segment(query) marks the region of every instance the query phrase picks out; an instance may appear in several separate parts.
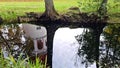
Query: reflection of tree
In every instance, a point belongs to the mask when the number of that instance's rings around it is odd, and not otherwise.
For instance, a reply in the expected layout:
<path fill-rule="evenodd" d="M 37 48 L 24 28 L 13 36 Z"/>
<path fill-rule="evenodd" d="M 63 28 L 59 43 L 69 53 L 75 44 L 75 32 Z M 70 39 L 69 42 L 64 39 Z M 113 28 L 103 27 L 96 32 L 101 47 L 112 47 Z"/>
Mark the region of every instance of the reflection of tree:
<path fill-rule="evenodd" d="M 96 44 L 94 43 L 93 30 L 90 30 L 86 29 L 82 32 L 84 33 L 81 35 L 76 36 L 77 41 L 79 42 L 80 46 L 78 50 L 78 55 L 83 58 L 82 64 L 83 63 L 87 64 L 86 65 L 86 68 L 87 68 L 88 65 L 94 63 L 96 59 L 96 52 L 97 54 L 96 49 Z"/>
<path fill-rule="evenodd" d="M 102 32 L 103 38 L 101 39 L 105 39 L 100 42 L 101 45 L 97 47 L 99 47 L 98 51 L 97 49 L 96 51 L 96 44 L 94 40 L 94 36 L 92 35 L 94 35 L 93 30 L 89 29 L 91 30 L 86 29 L 84 30 L 82 35 L 79 35 L 75 37 L 79 43 L 80 45 L 79 49 L 78 50 L 78 55 L 84 60 L 81 62 L 86 64 L 86 68 L 89 67 L 87 66 L 95 62 L 96 62 L 96 64 L 98 63 L 100 66 L 98 67 L 103 68 L 113 68 L 117 67 L 118 68 L 118 67 L 120 64 L 120 31 L 119 33 L 120 29 L 120 25 L 116 24 L 112 25 L 109 25 L 105 28 L 103 34 Z M 97 61 L 96 58 L 97 57 L 96 52 L 97 54 L 99 50 L 99 57 L 98 55 L 99 61 L 97 62 L 95 61 Z"/>
<path fill-rule="evenodd" d="M 101 63 L 100 62 L 101 66 L 105 68 L 105 67 L 108 68 L 113 68 L 117 66 L 119 66 L 120 62 L 120 31 L 119 33 L 120 29 L 120 25 L 118 24 L 113 24 L 115 25 L 110 25 L 105 28 L 103 33 L 104 37 L 104 41 L 102 47 L 106 48 L 105 49 L 101 49 L 101 61 L 100 59 Z"/>
<path fill-rule="evenodd" d="M 6 25 L 1 27 L 0 34 L 0 45 L 2 48 L 3 52 L 7 52 L 7 54 L 11 54 L 13 57 L 17 59 L 22 53 L 22 58 L 26 58 L 26 54 L 29 55 L 30 55 L 30 54 L 33 49 L 33 41 L 32 43 L 31 39 L 26 38 L 26 40 L 21 39 L 26 37 L 24 37 L 24 33 L 23 30 L 17 25 L 12 25 L 14 24 L 10 25 Z"/>

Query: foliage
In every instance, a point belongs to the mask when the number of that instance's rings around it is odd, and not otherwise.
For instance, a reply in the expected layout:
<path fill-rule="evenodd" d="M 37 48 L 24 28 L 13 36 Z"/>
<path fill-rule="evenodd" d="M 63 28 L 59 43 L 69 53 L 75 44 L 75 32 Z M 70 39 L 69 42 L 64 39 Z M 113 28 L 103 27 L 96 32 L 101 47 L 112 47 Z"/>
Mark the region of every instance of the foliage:
<path fill-rule="evenodd" d="M 32 42 L 31 38 L 26 38 L 23 36 L 25 36 L 24 32 L 21 28 L 20 25 L 16 24 L 13 25 L 12 23 L 11 25 L 7 25 L 1 26 L 0 33 L 0 48 L 1 46 L 0 50 L 1 48 L 0 52 L 1 51 L 0 57 L 0 61 L 1 65 L 0 63 L 0 68 L 45 68 L 46 66 L 47 59 L 45 62 L 45 64 L 36 57 L 36 61 L 35 62 L 31 61 L 31 56 L 33 57 L 32 53 L 33 49 L 33 40 Z M 26 39 L 24 41 L 23 37 L 24 38 Z M 29 58 L 30 56 L 30 60 Z"/>
<path fill-rule="evenodd" d="M 79 3 L 79 8 L 80 6 L 81 11 L 86 12 L 96 12 L 99 8 L 102 1 L 103 0 L 81 0 L 77 3 Z M 120 6 L 120 1 L 118 0 L 119 1 L 113 0 L 108 0 L 107 7 L 108 14 L 120 13 L 120 8 L 119 10 Z"/>
<path fill-rule="evenodd" d="M 120 31 L 119 33 L 120 29 L 120 24 L 111 24 L 107 25 L 104 29 L 103 33 L 101 35 L 102 39 L 101 37 L 102 40 L 100 42 L 100 46 L 98 46 L 99 48 L 99 62 L 100 68 L 119 68 L 120 64 L 119 66 L 120 62 Z M 76 38 L 80 45 L 78 49 L 78 54 L 82 59 L 83 57 L 83 63 L 87 64 L 86 65 L 87 68 L 88 66 L 89 65 L 93 63 L 97 61 L 95 60 L 96 54 L 96 49 L 95 51 L 96 46 L 94 46 L 95 44 L 93 38 L 93 32 L 90 30 L 84 30 L 83 34 L 81 35 L 76 36 Z"/>
<path fill-rule="evenodd" d="M 93 12 L 97 11 L 99 7 L 101 2 L 100 1 L 90 0 L 81 0 L 77 3 L 79 3 L 79 6 L 82 12 Z"/>
<path fill-rule="evenodd" d="M 82 63 L 85 63 L 87 66 L 93 64 L 95 61 L 96 57 L 95 53 L 96 55 L 95 51 L 96 52 L 95 44 L 93 40 L 94 40 L 93 37 L 93 31 L 90 29 L 91 30 L 85 29 L 82 34 L 75 37 L 80 45 L 80 47 L 78 49 L 78 54 L 82 59 L 83 57 Z"/>
<path fill-rule="evenodd" d="M 13 24 L 15 25 L 12 24 L 10 25 L 3 25 L 2 24 L 1 29 L 0 33 L 1 31 L 0 38 L 0 46 L 2 47 L 3 51 L 6 51 L 12 55 L 13 57 L 17 59 L 20 54 L 22 53 L 22 57 L 24 58 L 27 56 L 25 55 L 32 56 L 32 54 L 31 54 L 33 50 L 33 40 L 32 42 L 31 38 L 26 38 L 25 35 L 24 31 L 23 31 L 21 26 L 19 25 L 21 24 Z"/>
<path fill-rule="evenodd" d="M 21 58 L 21 57 L 20 55 L 17 61 L 12 55 L 8 55 L 10 56 L 6 58 L 4 58 L 1 52 L 0 59 L 0 64 L 1 62 L 0 67 L 1 68 L 46 68 L 46 64 L 44 64 L 37 58 L 36 57 L 36 61 L 34 64 L 33 62 L 28 59 L 30 58 L 24 58 L 26 59 Z M 46 61 L 45 60 L 45 62 L 46 62 Z"/>
<path fill-rule="evenodd" d="M 105 28 L 103 33 L 104 39 L 104 41 L 102 45 L 101 46 L 105 48 L 103 49 L 101 49 L 101 61 L 100 59 L 101 63 L 102 68 L 103 67 L 107 67 L 107 68 L 111 67 L 115 68 L 113 67 L 119 66 L 120 62 L 120 48 L 119 50 L 120 46 L 120 31 L 119 33 L 120 29 L 120 24 L 116 24 L 112 25 L 111 24 L 109 25 Z"/>

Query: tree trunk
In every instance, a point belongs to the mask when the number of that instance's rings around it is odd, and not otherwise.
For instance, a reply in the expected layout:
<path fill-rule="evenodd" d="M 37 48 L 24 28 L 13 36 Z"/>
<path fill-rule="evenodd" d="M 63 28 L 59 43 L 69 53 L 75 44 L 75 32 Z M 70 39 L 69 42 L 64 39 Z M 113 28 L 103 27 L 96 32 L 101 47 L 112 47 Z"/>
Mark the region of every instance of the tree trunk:
<path fill-rule="evenodd" d="M 100 23 L 102 24 L 94 24 L 94 27 L 92 27 L 93 31 L 93 41 L 95 45 L 95 56 L 96 64 L 96 68 L 99 68 L 99 55 L 100 57 L 99 52 L 100 40 L 100 35 L 103 31 L 103 27 L 104 28 L 106 24 L 104 24 Z"/>
<path fill-rule="evenodd" d="M 101 4 L 99 10 L 98 8 L 98 12 L 101 16 L 105 16 L 107 12 L 107 7 L 106 7 L 108 0 L 103 0 Z"/>
<path fill-rule="evenodd" d="M 43 17 L 47 18 L 52 19 L 52 20 L 57 18 L 59 14 L 57 13 L 54 7 L 54 5 L 53 0 L 44 0 L 45 4 L 45 11 L 42 16 Z"/>
<path fill-rule="evenodd" d="M 99 68 L 99 47 L 100 43 L 99 45 L 100 40 L 99 42 L 100 36 L 99 29 L 93 29 L 93 34 L 95 47 L 95 54 L 96 58 L 95 56 L 96 64 L 96 68 Z"/>
<path fill-rule="evenodd" d="M 49 68 L 52 68 L 52 60 L 53 48 L 53 44 L 55 31 L 59 28 L 55 25 L 52 24 L 46 27 L 47 31 L 47 66 L 48 64 Z M 52 25 L 53 25 L 53 26 L 52 27 Z"/>

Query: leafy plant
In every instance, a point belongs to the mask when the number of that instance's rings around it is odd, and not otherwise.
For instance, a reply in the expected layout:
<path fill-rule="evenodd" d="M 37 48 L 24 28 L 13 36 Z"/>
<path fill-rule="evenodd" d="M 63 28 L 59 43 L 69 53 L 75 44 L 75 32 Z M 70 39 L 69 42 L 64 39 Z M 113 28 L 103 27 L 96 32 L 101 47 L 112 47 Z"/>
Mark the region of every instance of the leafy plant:
<path fill-rule="evenodd" d="M 31 62 L 33 61 L 29 60 L 29 57 L 24 59 L 20 56 L 17 60 L 11 55 L 8 55 L 10 56 L 5 59 L 1 53 L 0 57 L 0 61 L 1 65 L 0 63 L 0 68 L 46 68 L 46 64 L 44 64 L 39 60 L 41 59 L 36 58 L 36 62 Z M 45 63 L 46 63 L 46 62 L 45 61 Z M 48 66 L 48 68 L 49 68 L 49 67 Z"/>
<path fill-rule="evenodd" d="M 93 37 L 93 33 L 91 29 L 90 30 L 86 29 L 85 28 L 82 34 L 75 37 L 80 45 L 80 47 L 78 49 L 78 53 L 79 57 L 83 58 L 82 59 L 82 63 L 88 66 L 89 65 L 93 64 L 95 62 L 96 58 L 96 48 L 95 44 L 93 40 L 94 40 Z"/>
<path fill-rule="evenodd" d="M 80 6 L 81 11 L 86 12 L 96 12 L 100 6 L 100 5 L 102 1 L 103 0 L 81 0 L 77 3 L 79 3 L 79 8 Z M 118 0 L 119 1 L 113 0 L 108 0 L 107 7 L 108 14 L 119 13 L 120 13 L 119 11 L 120 11 L 119 7 L 120 9 L 120 1 Z"/>
<path fill-rule="evenodd" d="M 118 67 L 120 63 L 120 48 L 119 50 L 120 46 L 120 31 L 119 33 L 120 28 L 120 24 L 116 24 L 112 25 L 111 24 L 107 26 L 104 30 L 103 34 L 104 38 L 103 36 L 104 40 L 104 43 L 103 41 L 102 47 L 106 48 L 105 49 L 101 49 L 101 61 L 100 59 L 101 63 L 100 62 L 101 66 L 102 67 L 107 67 L 107 68 L 111 67 L 115 68 L 114 67 L 118 68 Z"/>
<path fill-rule="evenodd" d="M 24 36 L 24 32 L 17 23 L 16 25 L 10 24 L 12 25 L 5 25 L 1 26 L 0 35 L 0 43 L 1 49 L 0 48 L 1 53 L 0 56 L 0 61 L 1 65 L 0 63 L 0 68 L 46 68 L 47 64 L 46 65 L 47 61 L 47 58 L 44 63 L 40 60 L 42 59 L 39 59 L 39 56 L 37 57 L 34 56 L 36 58 L 34 63 L 31 59 L 31 56 L 33 56 L 32 54 L 33 47 L 33 43 L 31 39 L 32 38 L 27 38 L 24 40 L 20 38 L 24 38 L 22 37 L 26 38 Z M 8 55 L 6 56 L 5 54 L 6 54 Z M 8 52 L 6 53 L 4 52 Z"/>

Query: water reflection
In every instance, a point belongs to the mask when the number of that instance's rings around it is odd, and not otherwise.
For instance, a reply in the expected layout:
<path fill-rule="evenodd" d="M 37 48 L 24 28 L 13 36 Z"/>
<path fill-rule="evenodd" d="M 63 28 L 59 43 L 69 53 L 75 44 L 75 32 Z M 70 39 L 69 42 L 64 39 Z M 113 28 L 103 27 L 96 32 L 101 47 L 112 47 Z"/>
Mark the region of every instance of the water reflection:
<path fill-rule="evenodd" d="M 106 68 L 119 68 L 120 66 L 120 24 L 110 24 L 112 25 L 108 25 L 108 26 L 104 28 L 104 32 L 101 34 L 105 37 L 102 37 L 105 39 L 101 42 L 101 46 L 99 46 L 103 48 L 100 50 L 100 66 L 103 68 L 103 67 Z"/>
<path fill-rule="evenodd" d="M 103 32 L 100 37 L 101 42 L 100 40 L 99 53 L 99 62 L 96 62 L 95 57 L 95 47 L 91 45 L 94 45 L 93 41 L 92 32 L 91 30 L 87 29 L 79 28 L 77 29 L 61 28 L 56 31 L 54 39 L 53 52 L 53 68 L 96 68 L 96 63 L 99 63 L 100 67 L 101 68 L 120 68 L 120 24 L 114 24 L 110 25 L 109 25 L 104 28 Z M 33 47 L 28 47 L 31 45 L 29 44 L 33 45 L 33 41 L 32 43 L 30 39 L 29 40 L 25 40 L 23 31 L 19 28 L 15 27 L 12 25 L 13 26 L 9 26 L 9 31 L 6 26 L 0 31 L 2 31 L 4 35 L 3 36 L 8 40 L 10 45 L 12 45 L 16 43 L 20 46 L 23 45 L 21 46 L 27 45 L 25 46 L 30 48 L 25 49 L 26 51 L 27 52 L 31 52 L 29 53 L 27 54 L 31 54 L 32 49 L 33 51 Z M 16 45 L 11 47 L 16 51 L 13 54 L 13 56 L 19 52 L 21 53 L 22 48 L 18 48 Z M 4 44 L 2 39 L 0 39 L 0 45 Z M 5 57 L 9 55 L 6 55 L 6 51 L 4 51 Z M 10 32 L 9 37 L 8 39 L 8 32 Z M 11 32 L 11 31 L 15 32 L 15 34 Z M 16 28 L 12 30 L 11 28 Z M 17 38 L 17 40 L 13 39 L 16 38 Z M 20 42 L 19 44 L 17 43 Z M 28 44 L 29 46 L 27 46 Z M 4 50 L 4 48 L 2 49 Z M 20 32 L 22 33 L 19 33 Z"/>
<path fill-rule="evenodd" d="M 25 58 L 24 47 L 25 43 L 26 44 L 25 40 L 22 40 L 24 35 L 22 34 L 24 34 L 22 29 L 21 31 L 21 28 L 18 26 L 20 25 L 13 24 L 15 25 L 12 24 L 10 25 L 5 25 L 1 26 L 0 31 L 0 44 L 2 48 L 3 53 L 5 58 L 7 58 L 9 54 L 13 55 L 14 58 L 15 56 L 16 60 L 20 54 L 20 53 L 24 55 L 23 57 Z"/>
<path fill-rule="evenodd" d="M 89 67 L 87 66 L 93 65 L 91 64 L 96 63 L 97 65 L 96 59 L 97 55 L 95 54 L 97 53 L 96 49 L 96 45 L 97 45 L 95 41 L 93 40 L 95 40 L 93 30 L 91 29 L 84 29 L 82 33 L 82 34 L 75 36 L 75 37 L 77 40 L 79 44 L 78 53 L 76 54 L 78 54 L 81 59 L 82 57 L 81 63 L 86 65 L 84 66 L 87 68 Z M 98 42 L 97 41 L 97 43 L 98 43 Z M 99 46 L 98 45 L 98 47 L 99 47 Z"/>
<path fill-rule="evenodd" d="M 96 62 L 96 54 L 94 53 L 97 53 L 96 48 L 95 50 L 96 46 L 93 46 L 97 44 L 93 43 L 94 37 L 93 39 L 93 34 L 91 29 L 87 30 L 84 31 L 82 35 L 76 36 L 76 38 L 78 41 L 81 47 L 79 47 L 78 51 L 78 55 L 83 58 L 84 58 L 82 61 L 83 64 L 85 64 L 86 68 L 90 65 L 94 63 L 98 63 L 100 68 L 119 68 L 120 62 L 120 48 L 119 50 L 120 45 L 120 41 L 119 37 L 120 39 L 120 34 L 119 29 L 120 31 L 120 25 L 116 24 L 112 25 L 114 24 L 110 25 L 109 25 L 104 28 L 103 32 L 100 37 L 101 37 L 100 41 L 99 52 L 99 60 L 100 61 Z"/>
<path fill-rule="evenodd" d="M 67 28 L 58 29 L 55 35 L 54 41 L 53 54 L 53 68 L 96 68 L 96 63 L 100 64 L 99 65 L 99 68 L 119 68 L 120 66 L 120 24 L 111 24 L 113 25 L 108 25 L 103 29 L 103 33 L 101 33 L 100 40 L 100 46 L 98 46 L 99 48 L 99 62 L 96 62 L 95 58 L 96 56 L 95 52 L 96 54 L 95 47 L 92 45 L 96 45 L 93 42 L 92 30 L 88 29 L 80 29 L 82 28 L 70 30 L 71 29 Z"/>
<path fill-rule="evenodd" d="M 10 54 L 17 60 L 20 55 L 22 58 L 26 58 L 27 56 L 32 57 L 34 58 L 36 55 L 40 55 L 43 59 L 42 55 L 44 54 L 45 56 L 47 53 L 47 48 L 46 44 L 47 40 L 46 41 L 47 37 L 46 38 L 47 34 L 45 27 L 44 29 L 44 27 L 30 24 L 13 24 L 9 25 L 5 25 L 1 26 L 0 31 L 0 45 L 1 45 L 4 56 L 4 58 L 8 58 L 9 57 L 9 53 Z M 34 39 L 34 43 L 33 41 Z"/>
<path fill-rule="evenodd" d="M 85 65 L 81 63 L 81 60 L 83 59 L 79 58 L 79 56 L 77 54 L 79 46 L 78 42 L 76 41 L 75 36 L 79 35 L 80 33 L 81 35 L 84 29 L 82 28 L 76 29 L 62 28 L 60 29 L 58 29 L 55 34 L 54 40 L 53 53 L 53 68 L 85 68 Z M 89 67 L 91 68 L 95 68 L 95 64 L 94 64 Z"/>

